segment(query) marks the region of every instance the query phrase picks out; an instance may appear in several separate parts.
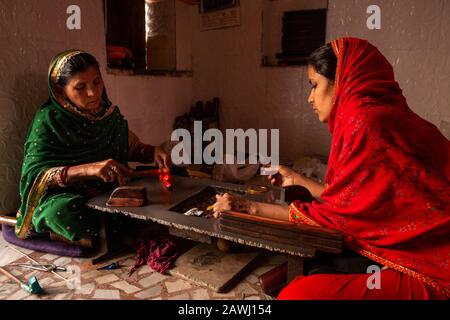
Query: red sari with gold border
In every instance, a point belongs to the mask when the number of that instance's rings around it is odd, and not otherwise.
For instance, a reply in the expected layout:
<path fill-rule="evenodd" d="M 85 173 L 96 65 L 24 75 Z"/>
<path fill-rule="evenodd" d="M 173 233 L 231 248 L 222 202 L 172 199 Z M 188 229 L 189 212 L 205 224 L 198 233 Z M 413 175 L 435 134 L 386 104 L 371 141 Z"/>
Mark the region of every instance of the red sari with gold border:
<path fill-rule="evenodd" d="M 375 261 L 416 278 L 450 297 L 450 143 L 435 126 L 421 118 L 410 109 L 394 76 L 393 68 L 383 55 L 367 41 L 353 38 L 342 38 L 331 43 L 338 59 L 333 110 L 328 123 L 332 138 L 332 143 L 326 181 L 329 186 L 321 196 L 323 202 L 302 203 L 297 201 L 290 205 L 290 221 L 322 226 L 341 231 L 345 234 L 345 246 Z"/>

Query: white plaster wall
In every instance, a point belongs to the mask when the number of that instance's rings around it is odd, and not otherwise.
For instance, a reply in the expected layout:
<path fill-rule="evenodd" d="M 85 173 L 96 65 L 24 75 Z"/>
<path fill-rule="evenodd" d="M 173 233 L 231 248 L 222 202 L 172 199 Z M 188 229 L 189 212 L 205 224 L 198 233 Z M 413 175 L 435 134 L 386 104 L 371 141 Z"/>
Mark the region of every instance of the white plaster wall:
<path fill-rule="evenodd" d="M 397 80 L 403 90 L 411 109 L 427 120 L 436 125 L 450 139 L 450 4 L 449 0 L 344 0 L 330 0 L 329 5 L 328 27 L 327 38 L 329 40 L 342 36 L 353 36 L 367 39 L 373 44 L 378 47 L 393 65 Z M 365 27 L 368 14 L 366 14 L 367 6 L 377 4 L 381 9 L 381 30 L 370 30 Z"/>
<path fill-rule="evenodd" d="M 307 82 L 305 68 L 299 67 L 279 68 L 261 67 L 261 60 L 263 53 L 263 43 L 262 39 L 263 27 L 263 8 L 268 6 L 265 0 L 241 0 L 241 26 L 233 28 L 222 29 L 200 32 L 199 19 L 197 14 L 197 28 L 194 32 L 193 45 L 193 93 L 194 99 L 209 99 L 214 96 L 221 97 L 221 128 L 255 128 L 280 129 L 280 142 L 281 158 L 287 160 L 293 160 L 304 154 L 328 154 L 330 138 L 326 127 L 318 121 L 307 102 Z M 312 8 L 307 1 L 303 1 L 304 8 Z M 274 8 L 279 8 L 278 4 L 274 2 Z"/>
<path fill-rule="evenodd" d="M 185 3 L 180 1 L 176 1 L 176 60 L 177 70 L 192 70 L 192 44 L 195 21 L 195 17 L 198 11 L 197 6 L 191 5 Z"/>
<path fill-rule="evenodd" d="M 222 99 L 221 128 L 279 128 L 281 136 L 281 159 L 292 160 L 304 154 L 315 154 L 328 155 L 331 138 L 326 125 L 319 123 L 307 101 L 309 89 L 305 68 L 268 68 L 260 67 L 262 55 L 275 45 L 272 38 L 271 43 L 263 43 L 262 34 L 268 27 L 262 23 L 263 12 L 273 4 L 275 10 L 264 15 L 279 15 L 277 7 L 290 4 L 291 0 L 241 0 L 242 22 L 240 27 L 200 32 L 198 13 L 193 38 L 193 99 L 209 99 L 213 96 L 218 96 Z M 327 39 L 331 40 L 339 36 L 349 35 L 368 39 L 382 51 L 393 64 L 399 82 L 412 109 L 417 113 L 437 126 L 450 138 L 450 51 L 450 38 L 448 34 L 450 27 L 450 0 L 330 0 L 327 27 Z M 378 3 L 382 10 L 382 30 L 372 32 L 366 28 L 367 6 Z"/>
<path fill-rule="evenodd" d="M 188 77 L 171 78 L 167 77 L 132 76 L 116 76 L 105 73 L 106 59 L 103 0 L 0 0 L 0 210 L 14 212 L 18 205 L 18 184 L 23 153 L 23 145 L 27 130 L 37 107 L 47 99 L 47 70 L 50 60 L 56 53 L 71 48 L 80 48 L 93 54 L 100 62 L 104 78 L 111 100 L 118 105 L 129 122 L 131 128 L 146 142 L 158 144 L 169 138 L 174 117 L 188 109 L 191 102 L 192 80 Z M 73 3 L 81 7 L 81 30 L 69 31 L 66 27 L 66 8 Z M 184 62 L 185 67 L 189 68 L 189 63 Z M 189 15 L 191 11 L 187 10 L 184 14 Z M 191 20 L 184 18 L 185 23 Z"/>

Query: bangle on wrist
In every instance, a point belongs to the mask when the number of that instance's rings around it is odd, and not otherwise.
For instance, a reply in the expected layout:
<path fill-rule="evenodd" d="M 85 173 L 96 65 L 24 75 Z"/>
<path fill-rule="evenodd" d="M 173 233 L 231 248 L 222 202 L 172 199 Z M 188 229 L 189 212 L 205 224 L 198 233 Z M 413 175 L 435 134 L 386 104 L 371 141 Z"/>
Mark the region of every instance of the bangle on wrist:
<path fill-rule="evenodd" d="M 68 183 L 67 182 L 67 174 L 69 167 L 70 166 L 66 166 L 62 169 L 61 174 L 61 180 L 63 185 L 67 187 Z"/>
<path fill-rule="evenodd" d="M 63 167 L 58 167 L 54 169 L 54 174 L 53 178 L 57 185 L 62 188 L 66 188 L 67 186 L 67 171 L 69 167 L 65 166 L 61 166 Z"/>

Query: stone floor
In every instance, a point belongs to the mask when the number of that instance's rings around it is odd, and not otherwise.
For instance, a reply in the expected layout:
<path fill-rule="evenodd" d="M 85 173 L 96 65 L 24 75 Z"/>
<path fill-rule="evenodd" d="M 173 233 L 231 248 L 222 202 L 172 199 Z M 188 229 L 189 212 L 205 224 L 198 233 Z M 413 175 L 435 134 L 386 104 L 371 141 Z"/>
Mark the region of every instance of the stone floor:
<path fill-rule="evenodd" d="M 134 263 L 134 254 L 130 253 L 117 257 L 109 262 L 119 262 L 122 268 L 108 271 L 99 271 L 92 267 L 87 259 L 80 259 L 57 256 L 28 250 L 14 246 L 4 241 L 0 234 L 0 265 L 24 282 L 32 276 L 36 276 L 45 293 L 38 295 L 31 295 L 19 287 L 17 283 L 0 273 L 0 299 L 15 300 L 74 300 L 97 299 L 114 299 L 131 300 L 137 299 L 160 300 L 217 300 L 221 299 L 232 300 L 265 300 L 270 298 L 263 293 L 258 283 L 258 276 L 286 261 L 284 256 L 265 254 L 261 263 L 244 278 L 234 289 L 227 293 L 219 294 L 206 287 L 201 287 L 177 277 L 165 275 L 155 272 L 148 266 L 143 266 L 130 277 L 129 272 Z M 13 263 L 30 263 L 27 257 L 12 248 L 19 250 L 40 263 L 51 263 L 72 268 L 72 273 L 68 272 L 54 274 L 50 273 L 25 269 L 7 265 Z M 81 277 L 76 276 L 78 269 Z M 76 278 L 81 280 L 78 286 Z M 68 281 L 64 279 L 75 279 L 74 281 Z"/>

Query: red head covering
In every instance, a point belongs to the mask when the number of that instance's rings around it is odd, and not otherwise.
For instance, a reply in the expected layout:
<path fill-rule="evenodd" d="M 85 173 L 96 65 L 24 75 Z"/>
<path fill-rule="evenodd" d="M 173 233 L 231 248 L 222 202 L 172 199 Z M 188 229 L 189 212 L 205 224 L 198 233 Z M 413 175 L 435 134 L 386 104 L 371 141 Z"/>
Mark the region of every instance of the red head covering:
<path fill-rule="evenodd" d="M 338 59 L 334 105 L 328 124 L 333 136 L 326 181 L 329 186 L 321 196 L 323 202 L 303 203 L 295 202 L 291 205 L 290 220 L 340 230 L 345 234 L 345 244 L 350 248 L 382 264 L 417 278 L 450 297 L 450 143 L 435 126 L 421 118 L 410 110 L 399 86 L 395 80 L 392 66 L 376 48 L 363 39 L 344 38 L 331 42 Z"/>

